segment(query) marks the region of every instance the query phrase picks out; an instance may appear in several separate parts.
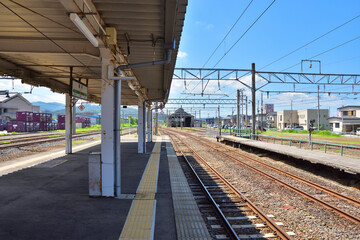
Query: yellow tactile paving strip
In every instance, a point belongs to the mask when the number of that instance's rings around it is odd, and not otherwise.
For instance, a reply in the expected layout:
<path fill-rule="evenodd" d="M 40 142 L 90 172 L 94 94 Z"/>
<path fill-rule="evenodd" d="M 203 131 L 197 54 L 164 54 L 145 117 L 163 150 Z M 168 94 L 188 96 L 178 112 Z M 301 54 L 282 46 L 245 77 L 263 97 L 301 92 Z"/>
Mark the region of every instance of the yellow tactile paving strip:
<path fill-rule="evenodd" d="M 153 239 L 154 231 L 155 216 L 156 204 L 155 195 L 157 188 L 158 172 L 159 168 L 160 152 L 161 142 L 156 142 L 140 183 L 131 207 L 126 221 L 123 229 L 119 239 Z"/>
<path fill-rule="evenodd" d="M 179 240 L 198 239 L 196 240 L 207 239 L 211 239 L 210 235 L 205 224 L 191 190 L 187 182 L 187 180 L 178 161 L 176 154 L 168 138 L 163 140 L 166 141 L 167 154 L 169 165 L 169 170 L 171 185 L 173 199 L 173 203 L 175 214 L 175 219 L 177 231 L 177 239 Z"/>

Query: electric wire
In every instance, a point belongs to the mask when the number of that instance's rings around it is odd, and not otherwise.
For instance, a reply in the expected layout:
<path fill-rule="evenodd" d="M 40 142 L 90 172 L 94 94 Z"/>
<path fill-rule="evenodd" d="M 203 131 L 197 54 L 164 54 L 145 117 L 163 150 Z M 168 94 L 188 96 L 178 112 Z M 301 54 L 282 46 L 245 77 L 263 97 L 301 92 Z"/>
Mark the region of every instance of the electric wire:
<path fill-rule="evenodd" d="M 349 43 L 354 41 L 360 38 L 360 36 L 358 36 L 350 40 L 335 46 L 318 54 L 315 55 L 308 59 L 310 60 L 317 57 L 334 50 Z M 283 71 L 285 71 L 294 67 L 300 65 L 300 63 L 296 63 L 298 64 L 295 64 L 282 70 Z"/>
<path fill-rule="evenodd" d="M 247 33 L 257 22 L 269 9 L 276 1 L 277 0 L 273 0 L 273 1 L 259 16 L 247 29 L 237 40 L 224 54 L 216 63 L 212 68 L 215 68 L 229 52 L 234 48 L 237 44 Z"/>
<path fill-rule="evenodd" d="M 251 0 L 247 6 L 241 14 L 237 19 L 235 22 L 226 34 L 218 45 L 206 61 L 203 65 L 202 68 L 206 67 L 205 66 L 213 56 L 218 49 L 225 40 L 242 17 L 250 6 L 252 4 L 253 0 Z"/>
<path fill-rule="evenodd" d="M 273 0 L 273 1 L 259 16 L 247 29 L 237 40 L 224 54 L 216 63 L 212 68 L 215 68 L 222 60 L 237 44 L 247 33 L 256 23 L 268 10 L 275 2 L 277 0 Z M 209 82 L 209 79 L 205 85 L 204 89 L 202 89 L 203 92 L 206 88 Z M 192 92 L 200 83 L 200 82 L 190 91 Z M 243 13 L 245 13 L 246 10 L 252 2 L 253 1 L 251 1 L 248 6 Z M 213 51 L 213 53 L 211 56 L 215 53 Z M 216 48 L 217 49 L 220 45 Z M 241 14 L 240 18 L 242 16 Z"/>
<path fill-rule="evenodd" d="M 322 35 L 301 46 L 290 52 L 286 54 L 272 62 L 259 69 L 260 70 L 261 70 L 283 59 L 290 55 L 307 46 L 313 43 L 329 34 L 342 27 L 356 19 L 360 17 L 360 14 L 342 24 L 336 27 Z"/>
<path fill-rule="evenodd" d="M 212 68 L 215 68 L 223 59 L 237 44 L 247 33 L 258 21 L 270 8 L 276 1 L 277 0 L 273 0 L 269 6 L 260 14 L 257 18 L 247 29 L 237 40 L 224 54 L 215 64 Z M 205 85 L 204 90 L 205 90 L 209 82 L 209 79 Z"/>

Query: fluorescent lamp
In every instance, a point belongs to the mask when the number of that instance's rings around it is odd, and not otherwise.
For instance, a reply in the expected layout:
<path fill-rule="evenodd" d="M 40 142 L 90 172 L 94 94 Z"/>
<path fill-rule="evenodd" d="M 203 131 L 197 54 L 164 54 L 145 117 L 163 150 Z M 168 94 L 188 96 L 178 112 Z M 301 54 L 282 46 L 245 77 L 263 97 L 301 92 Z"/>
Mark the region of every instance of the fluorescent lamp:
<path fill-rule="evenodd" d="M 70 18 L 71 20 L 78 28 L 84 35 L 92 44 L 94 47 L 98 47 L 99 46 L 99 42 L 98 41 L 94 36 L 92 33 L 87 27 L 76 13 L 70 13 Z"/>

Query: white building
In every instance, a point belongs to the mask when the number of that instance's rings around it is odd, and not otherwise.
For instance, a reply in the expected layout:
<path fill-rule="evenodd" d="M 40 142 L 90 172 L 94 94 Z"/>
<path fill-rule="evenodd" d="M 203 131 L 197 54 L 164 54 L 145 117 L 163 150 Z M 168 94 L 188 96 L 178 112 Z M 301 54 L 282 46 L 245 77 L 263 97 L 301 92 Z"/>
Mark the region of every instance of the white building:
<path fill-rule="evenodd" d="M 16 120 L 16 112 L 19 111 L 23 111 L 40 112 L 40 107 L 38 106 L 34 106 L 19 93 L 11 93 L 8 91 L 0 91 L 0 123 L 7 123 L 5 122 Z"/>
<path fill-rule="evenodd" d="M 283 129 L 287 127 L 303 126 L 304 130 L 308 130 L 310 120 L 315 120 L 314 127 L 318 127 L 318 110 L 316 109 L 306 109 L 302 110 L 282 110 L 277 112 L 277 125 L 279 129 Z M 322 129 L 326 130 L 330 128 L 328 117 L 329 111 L 328 109 L 320 109 L 320 129 Z"/>
<path fill-rule="evenodd" d="M 350 106 L 346 106 L 338 108 L 339 112 L 340 112 L 339 116 L 335 117 L 331 117 L 328 119 L 330 124 L 330 128 L 333 132 L 338 133 L 350 133 L 355 134 L 357 128 L 360 128 L 360 106 L 352 106 L 348 105 Z"/>

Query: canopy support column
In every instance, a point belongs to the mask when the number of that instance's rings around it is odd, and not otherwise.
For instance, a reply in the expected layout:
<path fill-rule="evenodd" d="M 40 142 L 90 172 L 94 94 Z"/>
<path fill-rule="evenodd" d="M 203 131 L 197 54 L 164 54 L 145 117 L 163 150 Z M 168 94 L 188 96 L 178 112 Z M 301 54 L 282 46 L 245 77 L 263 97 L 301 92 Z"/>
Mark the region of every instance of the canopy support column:
<path fill-rule="evenodd" d="M 112 197 L 114 196 L 115 176 L 115 134 L 114 112 L 115 108 L 115 98 L 114 81 L 108 79 L 107 73 L 111 58 L 102 58 L 102 65 L 101 104 L 101 117 L 102 115 L 101 124 L 101 180 L 102 178 L 101 184 L 102 196 Z"/>
<path fill-rule="evenodd" d="M 138 104 L 138 153 L 146 153 L 146 148 L 145 123 L 146 108 L 145 105 L 146 102 L 141 98 L 140 97 Z"/>
<path fill-rule="evenodd" d="M 152 142 L 152 113 L 151 106 L 149 106 L 147 112 L 147 142 Z"/>
<path fill-rule="evenodd" d="M 71 96 L 68 94 L 64 94 L 66 95 L 65 112 L 65 142 L 66 140 L 65 149 L 65 153 L 67 154 L 71 154 L 72 152 L 72 105 Z"/>

